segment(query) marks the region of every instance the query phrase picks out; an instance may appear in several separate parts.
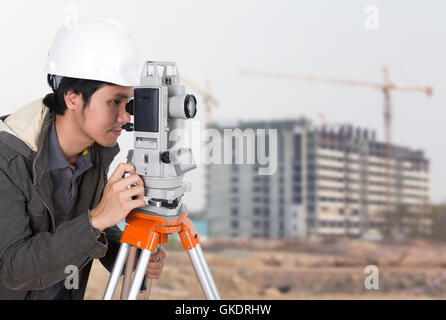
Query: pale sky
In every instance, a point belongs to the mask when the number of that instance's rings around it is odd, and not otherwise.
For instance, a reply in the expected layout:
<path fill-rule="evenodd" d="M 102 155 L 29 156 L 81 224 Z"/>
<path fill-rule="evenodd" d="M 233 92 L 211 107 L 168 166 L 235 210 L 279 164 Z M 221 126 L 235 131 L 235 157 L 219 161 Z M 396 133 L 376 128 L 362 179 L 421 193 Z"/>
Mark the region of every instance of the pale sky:
<path fill-rule="evenodd" d="M 381 67 L 386 64 L 390 69 L 391 80 L 398 84 L 434 86 L 434 96 L 429 98 L 420 93 L 398 92 L 393 93 L 394 118 L 393 123 L 393 142 L 415 149 L 422 149 L 431 161 L 431 197 L 436 202 L 446 200 L 446 150 L 441 143 L 446 136 L 443 121 L 446 114 L 446 86 L 444 60 L 446 53 L 446 3 L 437 0 L 423 1 L 394 0 L 390 1 L 331 0 L 309 1 L 233 1 L 188 0 L 168 1 L 25 1 L 3 2 L 0 14 L 0 31 L 2 42 L 0 70 L 4 76 L 0 80 L 3 101 L 0 111 L 1 115 L 10 113 L 28 102 L 49 92 L 42 69 L 43 63 L 53 36 L 68 14 L 75 8 L 81 16 L 109 16 L 121 20 L 131 32 L 140 52 L 141 60 L 165 60 L 176 61 L 182 75 L 203 87 L 206 80 L 211 80 L 212 91 L 221 105 L 213 114 L 215 120 L 242 119 L 240 120 L 295 118 L 304 115 L 317 122 L 321 113 L 329 123 L 346 122 L 377 130 L 378 139 L 383 140 L 383 94 L 374 89 L 242 76 L 238 70 L 245 68 L 284 73 L 289 73 L 377 82 L 382 81 Z M 204 207 L 204 185 L 202 166 L 185 176 L 193 185 L 193 192 L 184 198 L 192 210 Z M 378 7 L 379 29 L 369 31 L 364 25 L 367 16 L 364 10 L 369 4 Z M 131 134 L 126 134 L 119 138 L 122 152 L 115 162 L 122 161 L 131 145 Z"/>

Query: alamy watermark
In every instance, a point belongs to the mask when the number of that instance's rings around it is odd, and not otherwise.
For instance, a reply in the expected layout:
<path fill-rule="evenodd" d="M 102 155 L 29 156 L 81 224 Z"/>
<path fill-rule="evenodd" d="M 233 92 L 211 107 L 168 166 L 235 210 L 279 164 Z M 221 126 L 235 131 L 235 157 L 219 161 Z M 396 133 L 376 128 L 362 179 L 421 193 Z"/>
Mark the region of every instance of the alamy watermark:
<path fill-rule="evenodd" d="M 79 9 L 77 6 L 73 5 L 69 5 L 65 7 L 64 27 L 68 29 L 73 29 L 78 27 L 79 23 Z"/>
<path fill-rule="evenodd" d="M 379 10 L 377 5 L 368 5 L 364 8 L 364 12 L 366 15 L 366 17 L 364 21 L 364 27 L 368 30 L 378 30 L 379 28 Z"/>
<path fill-rule="evenodd" d="M 69 290 L 74 289 L 79 289 L 79 271 L 77 266 L 73 265 L 69 265 L 65 267 L 64 272 L 67 275 L 64 282 L 65 288 Z"/>
<path fill-rule="evenodd" d="M 212 128 L 201 130 L 199 121 L 194 121 L 190 123 L 191 129 L 191 136 L 186 129 L 175 129 L 171 131 L 168 139 L 171 144 L 171 148 L 180 150 L 184 146 L 192 146 L 194 159 L 197 164 L 201 163 L 206 165 L 233 164 L 239 165 L 242 164 L 254 165 L 258 166 L 258 175 L 273 175 L 277 171 L 278 157 L 278 136 L 277 129 L 249 128 L 239 129 L 241 128 L 221 129 L 219 130 Z M 187 164 L 190 158 L 178 156 L 178 163 Z"/>
<path fill-rule="evenodd" d="M 364 273 L 368 275 L 365 279 L 364 281 L 364 285 L 365 289 L 370 290 L 378 290 L 379 288 L 379 270 L 377 266 L 373 265 L 369 265 L 365 267 L 364 272 Z"/>

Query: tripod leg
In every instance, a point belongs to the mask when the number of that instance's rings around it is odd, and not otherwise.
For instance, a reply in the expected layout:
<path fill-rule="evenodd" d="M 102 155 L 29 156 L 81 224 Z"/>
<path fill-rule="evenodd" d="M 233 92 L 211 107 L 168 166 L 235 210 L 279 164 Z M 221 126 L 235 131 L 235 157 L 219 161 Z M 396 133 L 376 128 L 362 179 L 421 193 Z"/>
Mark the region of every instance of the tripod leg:
<path fill-rule="evenodd" d="M 208 300 L 220 300 L 220 297 L 215 285 L 214 281 L 211 275 L 207 264 L 204 258 L 201 248 L 198 243 L 195 247 L 187 251 L 191 262 L 198 278 L 203 291 L 205 295 Z"/>
<path fill-rule="evenodd" d="M 200 260 L 201 265 L 202 263 L 203 269 L 209 282 L 211 289 L 216 300 L 221 300 L 220 296 L 218 291 L 211 273 L 207 263 L 204 257 L 204 255 L 200 244 L 199 243 L 196 245 L 197 255 Z"/>
<path fill-rule="evenodd" d="M 152 279 L 150 279 L 146 276 L 144 279 L 144 284 L 145 286 L 144 291 L 142 288 L 139 294 L 137 299 L 140 300 L 149 300 L 151 289 L 152 283 Z M 156 255 L 159 253 L 160 247 L 158 244 L 156 250 L 154 254 Z"/>
<path fill-rule="evenodd" d="M 125 263 L 125 268 L 123 282 L 122 286 L 120 299 L 123 300 L 128 296 L 128 293 L 131 281 L 134 268 L 135 267 L 137 251 L 138 249 L 135 247 L 131 246 L 129 252 L 126 264 Z"/>
<path fill-rule="evenodd" d="M 142 299 L 144 300 L 148 300 L 150 295 L 152 283 L 152 279 L 146 278 L 145 281 L 146 290 L 144 292 Z"/>
<path fill-rule="evenodd" d="M 103 297 L 104 300 L 111 300 L 117 284 L 118 280 L 120 276 L 127 257 L 128 252 L 130 245 L 126 243 L 121 243 L 121 245 L 114 265 Z"/>
<path fill-rule="evenodd" d="M 136 300 L 139 292 L 141 288 L 142 282 L 144 278 L 145 272 L 151 256 L 151 251 L 146 249 L 142 249 L 141 252 L 135 271 L 135 273 L 131 285 L 128 296 L 127 300 Z"/>
<path fill-rule="evenodd" d="M 141 288 L 137 296 L 137 300 L 149 300 L 150 292 L 151 289 L 152 279 L 147 278 L 147 276 L 145 276 L 143 281 L 144 283 L 144 287 Z"/>

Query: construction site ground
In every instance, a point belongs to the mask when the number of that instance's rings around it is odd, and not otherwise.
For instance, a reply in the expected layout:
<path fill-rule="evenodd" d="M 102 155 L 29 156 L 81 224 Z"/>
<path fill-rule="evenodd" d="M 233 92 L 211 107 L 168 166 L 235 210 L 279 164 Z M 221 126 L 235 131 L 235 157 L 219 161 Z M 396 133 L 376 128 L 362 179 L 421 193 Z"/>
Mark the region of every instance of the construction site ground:
<path fill-rule="evenodd" d="M 376 242 L 357 240 L 317 241 L 295 241 L 259 240 L 208 240 L 200 242 L 222 299 L 238 299 L 242 300 L 257 299 L 446 299 L 446 244 L 423 239 Z M 168 256 L 161 277 L 153 281 L 150 299 L 204 299 L 203 294 L 187 254 L 178 243 L 170 241 L 165 247 Z M 99 261 L 95 259 L 84 299 L 101 299 L 108 280 L 109 274 Z M 364 282 L 367 276 L 364 269 L 369 265 L 377 266 L 379 271 L 379 289 L 366 289 Z M 114 297 L 119 300 L 120 283 Z"/>

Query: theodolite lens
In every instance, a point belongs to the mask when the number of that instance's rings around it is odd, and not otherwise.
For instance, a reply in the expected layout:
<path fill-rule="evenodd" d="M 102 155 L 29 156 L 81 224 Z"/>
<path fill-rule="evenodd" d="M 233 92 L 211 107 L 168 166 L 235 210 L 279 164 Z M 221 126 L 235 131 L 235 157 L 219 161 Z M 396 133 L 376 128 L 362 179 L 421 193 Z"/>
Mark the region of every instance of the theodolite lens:
<path fill-rule="evenodd" d="M 191 118 L 195 117 L 197 110 L 196 106 L 197 104 L 195 96 L 191 95 L 186 95 L 185 99 L 184 104 L 185 109 L 184 109 L 186 117 L 189 118 Z"/>

